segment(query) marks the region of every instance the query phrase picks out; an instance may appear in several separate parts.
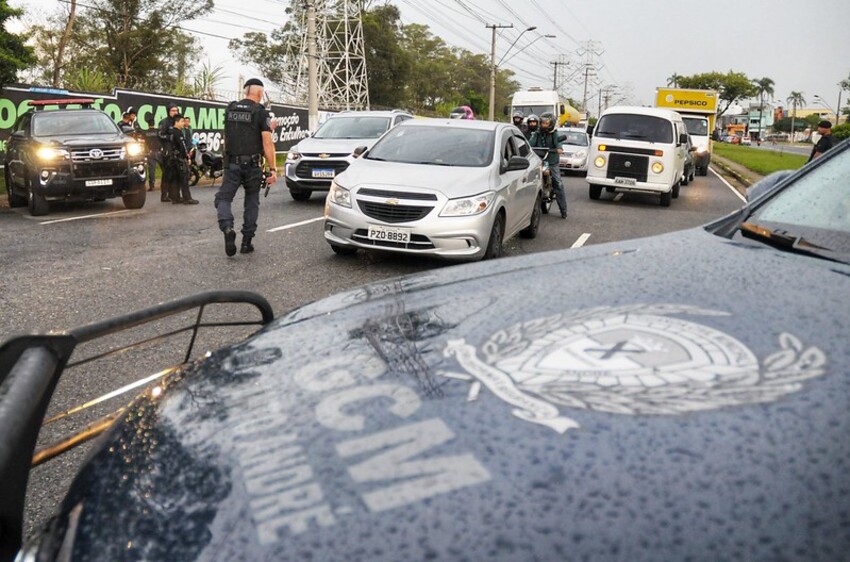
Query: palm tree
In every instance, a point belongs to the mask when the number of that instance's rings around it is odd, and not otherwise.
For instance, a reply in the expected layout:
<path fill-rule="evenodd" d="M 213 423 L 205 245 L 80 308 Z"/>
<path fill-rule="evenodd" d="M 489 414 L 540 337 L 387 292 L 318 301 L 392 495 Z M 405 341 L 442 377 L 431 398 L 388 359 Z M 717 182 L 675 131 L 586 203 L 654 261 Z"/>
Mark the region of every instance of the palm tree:
<path fill-rule="evenodd" d="M 795 128 L 796 110 L 798 106 L 803 106 L 807 103 L 803 96 L 803 92 L 792 91 L 789 96 L 785 102 L 792 106 L 791 140 L 793 143 Z"/>
<path fill-rule="evenodd" d="M 775 83 L 772 79 L 766 77 L 752 81 L 757 88 L 757 91 L 760 99 L 759 124 L 759 142 L 763 136 L 762 132 L 764 95 L 767 94 L 773 97 L 774 93 L 774 89 L 773 87 Z"/>
<path fill-rule="evenodd" d="M 678 88 L 679 86 L 679 80 L 683 77 L 674 72 L 671 76 L 667 78 L 667 86 Z"/>

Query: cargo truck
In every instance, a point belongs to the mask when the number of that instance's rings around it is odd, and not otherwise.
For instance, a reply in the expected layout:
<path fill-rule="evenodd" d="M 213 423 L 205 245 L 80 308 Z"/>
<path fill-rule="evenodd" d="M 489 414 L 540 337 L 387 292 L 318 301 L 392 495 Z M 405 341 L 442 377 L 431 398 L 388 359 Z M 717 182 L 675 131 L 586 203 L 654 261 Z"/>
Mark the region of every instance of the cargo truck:
<path fill-rule="evenodd" d="M 680 113 L 696 150 L 695 155 L 695 170 L 698 175 L 706 176 L 711 157 L 712 148 L 711 137 L 715 124 L 718 101 L 718 93 L 713 90 L 707 90 L 672 88 L 657 88 L 655 106 L 659 108 L 672 109 Z"/>
<path fill-rule="evenodd" d="M 538 87 L 534 87 L 524 91 L 516 92 L 512 98 L 510 113 L 521 112 L 526 118 L 533 113 L 539 117 L 546 112 L 552 113 L 557 119 L 558 127 L 569 127 L 578 125 L 582 117 L 580 113 L 565 100 L 561 98 L 556 90 L 544 90 Z"/>

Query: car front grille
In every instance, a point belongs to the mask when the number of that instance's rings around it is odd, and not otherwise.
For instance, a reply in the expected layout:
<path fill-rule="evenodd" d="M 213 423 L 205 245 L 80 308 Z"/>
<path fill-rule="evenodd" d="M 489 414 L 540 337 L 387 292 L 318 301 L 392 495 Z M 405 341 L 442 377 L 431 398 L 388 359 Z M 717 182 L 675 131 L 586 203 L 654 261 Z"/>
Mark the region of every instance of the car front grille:
<path fill-rule="evenodd" d="M 609 157 L 609 161 L 607 171 L 607 179 L 614 179 L 618 177 L 625 178 L 631 178 L 641 182 L 646 182 L 649 157 L 629 154 L 622 154 L 612 153 Z"/>
<path fill-rule="evenodd" d="M 122 147 L 116 147 L 106 148 L 92 147 L 94 148 L 74 149 L 70 152 L 73 163 L 103 162 L 118 161 L 125 159 L 125 149 Z"/>
<path fill-rule="evenodd" d="M 127 175 L 127 164 L 123 161 L 111 162 L 101 162 L 80 164 L 75 163 L 73 167 L 74 177 L 78 179 L 119 177 Z"/>
<path fill-rule="evenodd" d="M 395 223 L 410 222 L 422 219 L 430 213 L 434 207 L 425 206 L 396 205 L 379 202 L 358 200 L 358 205 L 361 211 L 369 217 L 378 220 L 389 223 Z"/>
<path fill-rule="evenodd" d="M 393 198 L 401 200 L 420 200 L 437 201 L 437 197 L 435 194 L 427 193 L 404 192 L 387 190 L 370 188 L 362 188 L 358 191 L 358 195 L 389 198 Z"/>
<path fill-rule="evenodd" d="M 362 244 L 372 245 L 376 247 L 395 248 L 413 250 L 428 250 L 436 248 L 428 237 L 420 234 L 411 234 L 411 238 L 409 243 L 402 243 L 390 241 L 379 240 L 369 240 L 367 229 L 356 229 L 351 236 L 352 239 Z"/>
<path fill-rule="evenodd" d="M 313 170 L 326 170 L 330 169 L 334 170 L 334 175 L 338 175 L 348 168 L 349 163 L 345 161 L 338 161 L 302 161 L 297 166 L 295 172 L 298 177 L 302 177 L 312 179 Z M 315 178 L 318 179 L 325 179 L 329 182 L 331 178 Z"/>

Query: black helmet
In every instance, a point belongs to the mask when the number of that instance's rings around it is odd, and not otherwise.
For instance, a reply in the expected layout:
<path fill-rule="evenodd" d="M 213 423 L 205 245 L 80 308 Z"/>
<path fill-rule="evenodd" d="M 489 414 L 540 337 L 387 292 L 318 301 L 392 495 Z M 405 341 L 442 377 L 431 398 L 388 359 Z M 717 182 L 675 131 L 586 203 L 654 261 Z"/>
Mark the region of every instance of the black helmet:
<path fill-rule="evenodd" d="M 527 123 L 528 127 L 532 130 L 537 128 L 539 123 L 539 120 L 536 114 L 530 114 L 528 118 L 527 119 Z M 534 122 L 533 126 L 532 122 Z"/>
<path fill-rule="evenodd" d="M 513 120 L 515 124 L 519 118 L 520 122 L 524 119 L 524 114 L 520 111 L 515 111 L 513 114 Z"/>
<path fill-rule="evenodd" d="M 556 124 L 555 118 L 553 114 L 549 112 L 546 112 L 541 115 L 540 125 L 542 130 L 547 133 L 551 132 L 555 130 Z"/>

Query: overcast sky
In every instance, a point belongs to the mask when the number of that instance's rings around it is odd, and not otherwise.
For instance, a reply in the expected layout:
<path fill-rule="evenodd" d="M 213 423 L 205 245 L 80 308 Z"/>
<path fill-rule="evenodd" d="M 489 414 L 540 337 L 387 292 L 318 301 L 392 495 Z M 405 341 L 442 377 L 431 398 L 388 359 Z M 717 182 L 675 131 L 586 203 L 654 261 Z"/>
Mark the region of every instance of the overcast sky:
<path fill-rule="evenodd" d="M 769 77 L 775 81 L 775 97 L 783 102 L 792 90 L 801 91 L 810 106 L 815 106 L 814 95 L 819 93 L 833 109 L 838 102 L 838 81 L 850 77 L 850 0 L 821 0 L 816 3 L 781 0 L 715 0 L 711 2 L 685 2 L 677 0 L 391 0 L 401 10 L 403 22 L 425 24 L 448 44 L 489 55 L 491 32 L 485 24 L 513 25 L 513 29 L 500 30 L 496 45 L 496 60 L 504 58 L 503 67 L 512 69 L 523 86 L 553 86 L 554 61 L 570 63 L 559 67 L 559 81 L 568 95 L 580 101 L 584 96 L 584 68 L 597 77 L 587 85 L 588 107 L 596 109 L 599 88 L 614 86 L 636 104 L 652 104 L 656 86 L 665 86 L 668 76 L 734 70 L 753 78 Z M 254 76 L 257 70 L 233 60 L 227 48 L 227 40 L 252 30 L 268 32 L 284 23 L 287 0 L 215 0 L 216 11 L 201 20 L 185 23 L 184 29 L 195 31 L 212 65 L 224 65 L 227 77 L 221 89 L 236 90 L 238 76 Z M 68 6 L 60 0 L 10 0 L 11 5 L 23 6 L 36 17 Z M 513 47 L 509 48 L 521 31 L 533 25 L 538 29 L 523 34 Z"/>

